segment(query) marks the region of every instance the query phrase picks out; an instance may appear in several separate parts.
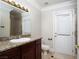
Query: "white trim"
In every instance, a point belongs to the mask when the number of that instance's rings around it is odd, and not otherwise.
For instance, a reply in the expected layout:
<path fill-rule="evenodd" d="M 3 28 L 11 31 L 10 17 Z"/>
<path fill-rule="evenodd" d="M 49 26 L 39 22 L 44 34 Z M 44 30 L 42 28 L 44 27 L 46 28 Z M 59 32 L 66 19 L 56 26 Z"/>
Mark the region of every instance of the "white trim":
<path fill-rule="evenodd" d="M 77 25 L 79 25 L 79 0 L 77 0 Z M 79 26 L 77 26 L 77 37 L 78 41 L 77 42 L 79 46 Z M 77 49 L 78 53 L 77 51 L 77 59 L 79 59 L 79 49 Z"/>

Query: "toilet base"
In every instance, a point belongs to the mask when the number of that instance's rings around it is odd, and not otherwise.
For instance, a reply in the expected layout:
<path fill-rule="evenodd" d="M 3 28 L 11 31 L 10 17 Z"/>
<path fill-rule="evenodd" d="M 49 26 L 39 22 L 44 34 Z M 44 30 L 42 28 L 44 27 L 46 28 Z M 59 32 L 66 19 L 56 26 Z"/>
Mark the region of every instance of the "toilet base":
<path fill-rule="evenodd" d="M 44 55 L 47 55 L 49 52 L 49 50 L 44 51 L 43 49 L 42 51 Z"/>

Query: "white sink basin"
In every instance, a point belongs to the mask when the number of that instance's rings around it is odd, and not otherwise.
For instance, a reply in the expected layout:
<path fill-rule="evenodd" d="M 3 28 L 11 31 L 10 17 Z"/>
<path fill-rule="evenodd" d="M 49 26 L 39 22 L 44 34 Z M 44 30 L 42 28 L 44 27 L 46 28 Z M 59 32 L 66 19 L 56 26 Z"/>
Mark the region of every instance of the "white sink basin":
<path fill-rule="evenodd" d="M 32 39 L 30 38 L 22 38 L 18 39 L 13 39 L 9 41 L 12 43 L 17 43 L 28 42 Z"/>

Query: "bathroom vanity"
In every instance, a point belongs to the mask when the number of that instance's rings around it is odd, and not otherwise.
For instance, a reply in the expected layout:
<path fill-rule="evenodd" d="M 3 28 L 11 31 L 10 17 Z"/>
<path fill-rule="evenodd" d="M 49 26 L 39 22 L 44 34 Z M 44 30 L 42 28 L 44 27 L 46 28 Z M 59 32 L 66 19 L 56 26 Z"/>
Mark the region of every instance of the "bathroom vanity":
<path fill-rule="evenodd" d="M 12 43 L 8 41 L 3 42 L 1 43 L 0 41 L 0 46 L 1 44 L 0 49 L 0 59 L 41 59 L 41 39 L 33 39 L 28 42 L 20 43 Z M 2 44 L 4 45 L 1 45 Z"/>
<path fill-rule="evenodd" d="M 40 38 L 36 38 L 36 39 L 31 38 L 31 40 L 27 41 L 22 39 L 21 41 L 19 40 L 16 38 L 20 38 L 23 37 L 21 38 L 26 37 L 31 37 L 31 19 L 30 14 L 31 16 L 30 12 L 24 12 L 22 9 L 22 11 L 16 8 L 11 6 L 11 5 L 8 4 L 3 2 L 4 1 L 0 1 L 1 8 L 0 6 L 0 58 L 1 59 L 41 59 L 41 39 Z M 9 40 L 1 39 L 2 38 L 4 37 L 8 37 L 10 39 L 16 39 L 18 40 L 13 41 L 15 40 L 11 41 L 13 40 Z M 3 40 L 5 41 L 1 41 L 1 40 Z"/>

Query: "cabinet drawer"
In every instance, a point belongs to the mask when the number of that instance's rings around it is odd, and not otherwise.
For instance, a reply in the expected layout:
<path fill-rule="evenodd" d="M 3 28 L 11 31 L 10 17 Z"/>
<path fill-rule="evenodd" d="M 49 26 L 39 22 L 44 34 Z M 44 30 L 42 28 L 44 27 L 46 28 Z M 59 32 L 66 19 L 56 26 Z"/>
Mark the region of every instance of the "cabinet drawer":
<path fill-rule="evenodd" d="M 35 42 L 31 42 L 31 43 L 26 44 L 21 47 L 21 49 L 22 53 L 29 52 L 29 50 L 33 49 L 34 47 L 35 49 Z"/>
<path fill-rule="evenodd" d="M 6 51 L 0 53 L 0 58 L 5 58 L 6 59 L 12 57 L 17 56 L 21 53 L 20 52 L 18 48 L 14 48 L 10 49 Z"/>
<path fill-rule="evenodd" d="M 40 39 L 36 41 L 36 44 L 41 44 L 41 39 Z"/>

